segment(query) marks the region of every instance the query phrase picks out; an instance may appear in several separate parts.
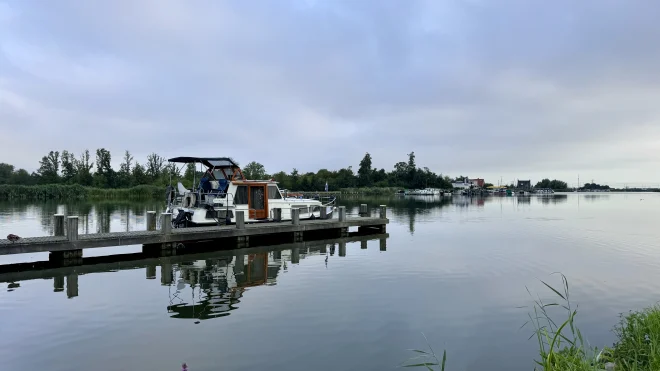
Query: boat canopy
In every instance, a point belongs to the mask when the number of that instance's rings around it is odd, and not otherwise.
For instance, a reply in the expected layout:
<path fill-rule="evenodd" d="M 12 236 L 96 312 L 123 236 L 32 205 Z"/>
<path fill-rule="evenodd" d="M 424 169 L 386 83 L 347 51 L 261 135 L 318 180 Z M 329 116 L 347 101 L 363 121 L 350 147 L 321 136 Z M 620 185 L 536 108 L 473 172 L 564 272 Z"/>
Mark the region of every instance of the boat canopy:
<path fill-rule="evenodd" d="M 232 159 L 225 157 L 215 157 L 211 158 L 207 157 L 176 157 L 174 158 L 168 159 L 168 162 L 181 163 L 201 163 L 209 168 L 232 167 L 239 167 Z"/>

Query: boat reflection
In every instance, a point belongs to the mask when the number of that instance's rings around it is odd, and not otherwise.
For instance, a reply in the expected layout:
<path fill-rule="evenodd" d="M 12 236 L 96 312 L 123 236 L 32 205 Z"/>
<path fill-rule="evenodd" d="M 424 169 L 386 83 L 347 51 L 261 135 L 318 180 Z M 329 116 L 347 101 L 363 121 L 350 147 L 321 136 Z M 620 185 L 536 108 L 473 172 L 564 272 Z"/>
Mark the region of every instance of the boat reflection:
<path fill-rule="evenodd" d="M 204 252 L 165 257 L 151 257 L 142 253 L 126 254 L 84 258 L 82 264 L 74 267 L 55 267 L 48 261 L 4 265 L 0 265 L 0 282 L 7 282 L 10 290 L 20 289 L 20 281 L 52 279 L 54 292 L 66 292 L 67 298 L 74 298 L 79 295 L 78 286 L 80 277 L 91 274 L 143 269 L 147 280 L 155 280 L 159 277 L 157 273 L 160 266 L 160 284 L 168 287 L 169 300 L 165 306 L 171 318 L 184 319 L 194 319 L 196 324 L 200 321 L 229 315 L 232 310 L 238 309 L 237 305 L 245 293 L 252 287 L 275 285 L 280 274 L 292 264 L 300 264 L 301 260 L 315 256 L 325 256 L 325 266 L 330 257 L 334 256 L 338 246 L 338 257 L 346 257 L 348 244 L 365 248 L 369 240 L 380 240 L 380 251 L 386 251 L 388 234 L 362 234 L 357 233 L 348 237 L 329 240 L 310 241 L 270 246 Z"/>

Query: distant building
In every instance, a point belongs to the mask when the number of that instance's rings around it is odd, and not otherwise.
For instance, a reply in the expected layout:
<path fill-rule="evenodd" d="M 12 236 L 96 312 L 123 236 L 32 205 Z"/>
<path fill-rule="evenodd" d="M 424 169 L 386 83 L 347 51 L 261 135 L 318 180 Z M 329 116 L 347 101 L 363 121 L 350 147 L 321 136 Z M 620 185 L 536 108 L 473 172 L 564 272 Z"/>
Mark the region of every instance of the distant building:
<path fill-rule="evenodd" d="M 518 180 L 516 189 L 517 188 L 522 190 L 526 190 L 528 191 L 532 189 L 531 180 Z"/>
<path fill-rule="evenodd" d="M 476 187 L 483 188 L 485 184 L 485 183 L 484 179 L 477 178 L 475 179 L 469 179 L 468 181 L 473 185 Z"/>

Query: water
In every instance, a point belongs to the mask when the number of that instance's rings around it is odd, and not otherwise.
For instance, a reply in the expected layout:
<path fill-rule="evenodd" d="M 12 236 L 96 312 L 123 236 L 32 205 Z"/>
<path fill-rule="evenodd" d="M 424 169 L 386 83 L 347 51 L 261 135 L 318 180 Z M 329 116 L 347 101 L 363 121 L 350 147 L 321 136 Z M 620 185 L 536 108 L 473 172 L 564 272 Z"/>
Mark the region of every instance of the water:
<path fill-rule="evenodd" d="M 0 361 L 3 369 L 94 370 L 179 370 L 181 362 L 187 362 L 191 370 L 392 370 L 413 354 L 405 349 L 427 347 L 423 332 L 437 353 L 447 349 L 449 370 L 532 370 L 536 347 L 529 328 L 519 328 L 526 321 L 531 301 L 525 287 L 547 299 L 553 297 L 538 281 L 560 284 L 559 278 L 550 274 L 559 271 L 568 276 L 572 302 L 579 305 L 578 325 L 593 346 L 611 345 L 614 339 L 610 330 L 622 312 L 656 303 L 660 292 L 660 230 L 657 226 L 660 194 L 570 194 L 547 198 L 399 198 L 343 199 L 350 213 L 357 213 L 359 203 L 388 204 L 389 237 L 384 243 L 377 239 L 346 244 L 346 254 L 325 245 L 295 252 L 280 248 L 259 248 L 247 251 L 226 251 L 172 259 L 109 263 L 94 267 L 63 268 L 45 273 L 0 274 L 4 279 L 0 286 Z M 0 208 L 0 235 L 41 236 L 51 232 L 50 218 L 56 211 L 82 215 L 81 233 L 143 229 L 146 210 L 162 211 L 158 204 L 103 203 L 70 205 L 1 203 Z M 46 260 L 46 254 L 0 256 L 1 264 Z M 140 252 L 139 245 L 113 249 L 85 250 L 85 256 Z"/>

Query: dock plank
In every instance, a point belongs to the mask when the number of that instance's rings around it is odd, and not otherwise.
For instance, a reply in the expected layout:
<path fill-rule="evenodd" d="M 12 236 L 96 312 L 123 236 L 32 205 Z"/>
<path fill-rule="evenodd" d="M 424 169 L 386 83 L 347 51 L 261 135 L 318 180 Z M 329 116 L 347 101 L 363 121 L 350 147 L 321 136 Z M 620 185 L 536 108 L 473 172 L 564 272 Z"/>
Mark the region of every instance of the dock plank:
<path fill-rule="evenodd" d="M 344 221 L 340 221 L 336 219 L 324 220 L 306 220 L 295 226 L 290 222 L 279 222 L 246 224 L 244 229 L 237 229 L 235 225 L 172 229 L 171 234 L 164 234 L 161 230 L 151 231 L 141 231 L 82 234 L 78 236 L 78 240 L 70 241 L 66 237 L 60 236 L 31 237 L 23 238 L 15 242 L 4 239 L 0 239 L 0 255 L 8 255 L 43 252 L 53 252 L 117 246 L 187 242 L 238 237 L 243 237 L 298 232 L 314 231 L 352 227 L 381 226 L 389 223 L 388 218 L 360 217 L 358 218 L 349 218 Z"/>

